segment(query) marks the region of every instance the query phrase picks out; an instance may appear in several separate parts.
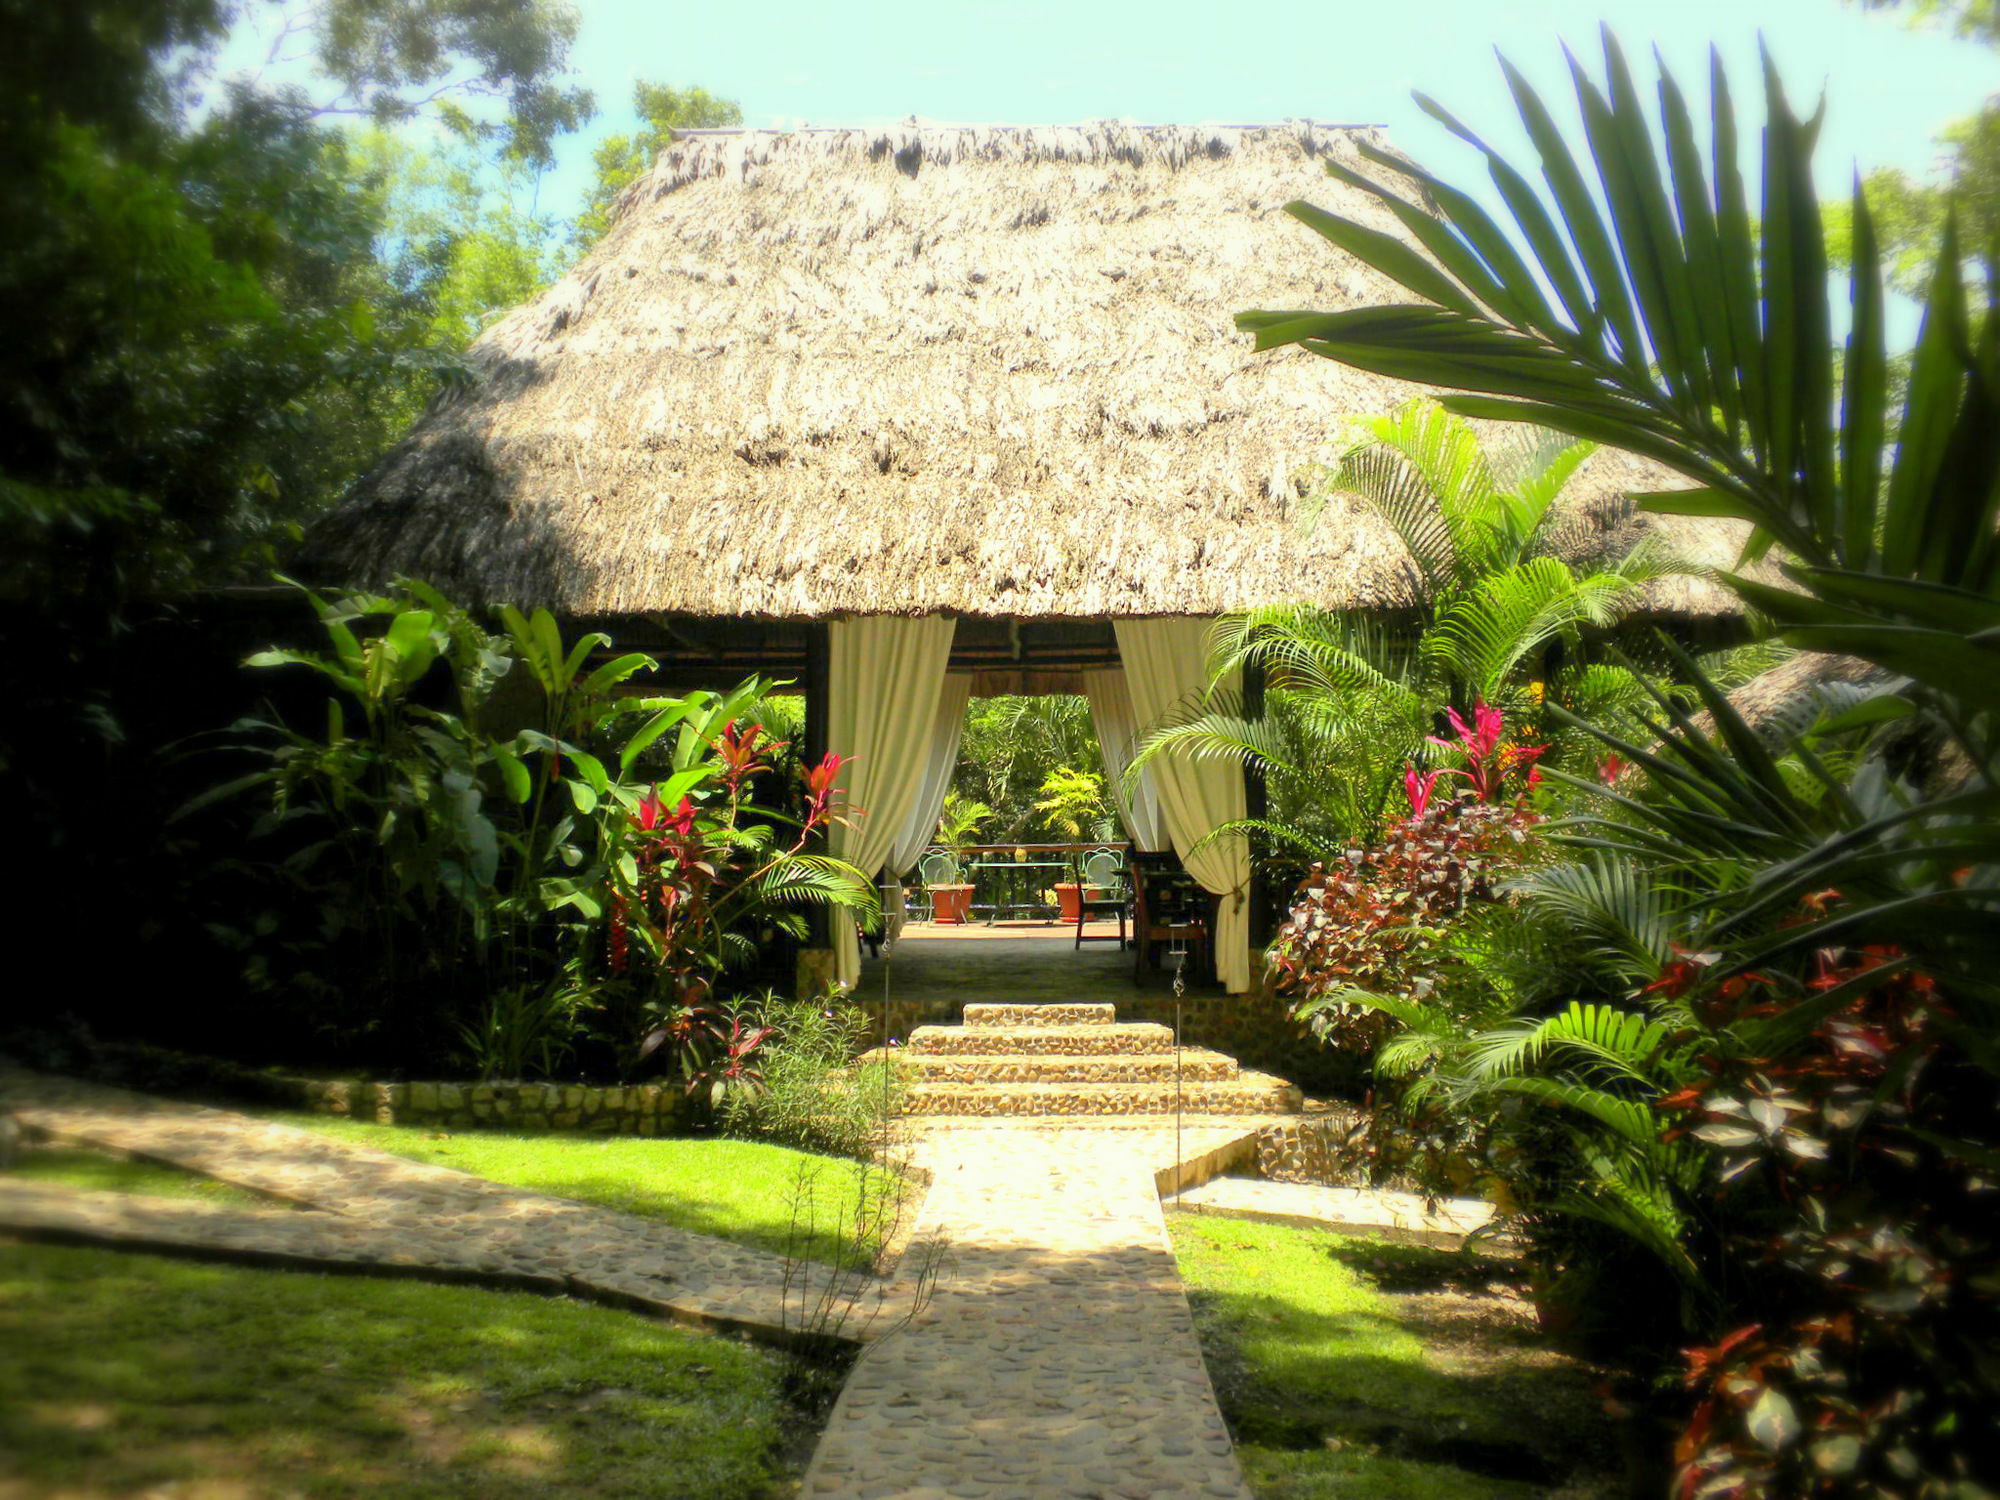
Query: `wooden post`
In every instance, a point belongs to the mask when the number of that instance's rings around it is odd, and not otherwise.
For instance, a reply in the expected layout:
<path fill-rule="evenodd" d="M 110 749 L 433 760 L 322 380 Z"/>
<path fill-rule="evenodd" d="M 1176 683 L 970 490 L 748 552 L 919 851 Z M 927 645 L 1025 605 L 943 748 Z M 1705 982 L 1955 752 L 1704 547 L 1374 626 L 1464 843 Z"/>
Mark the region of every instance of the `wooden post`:
<path fill-rule="evenodd" d="M 803 754 L 807 767 L 818 765 L 829 749 L 830 697 L 830 631 L 826 620 L 812 620 L 806 626 L 805 668 L 802 677 L 804 704 Z M 825 905 L 815 904 L 810 909 L 811 947 L 831 948 L 830 910 Z M 823 831 L 816 836 L 816 845 L 823 851 L 826 840 Z"/>
<path fill-rule="evenodd" d="M 1268 943 L 1272 937 L 1267 880 L 1258 857 L 1261 850 L 1261 839 L 1250 840 L 1252 871 L 1248 897 L 1250 904 L 1250 939 L 1254 946 Z M 1242 669 L 1243 716 L 1248 720 L 1262 719 L 1265 712 L 1265 676 L 1261 664 L 1252 662 Z M 1256 820 L 1268 816 L 1268 787 L 1263 769 L 1246 764 L 1243 771 L 1246 816 Z"/>

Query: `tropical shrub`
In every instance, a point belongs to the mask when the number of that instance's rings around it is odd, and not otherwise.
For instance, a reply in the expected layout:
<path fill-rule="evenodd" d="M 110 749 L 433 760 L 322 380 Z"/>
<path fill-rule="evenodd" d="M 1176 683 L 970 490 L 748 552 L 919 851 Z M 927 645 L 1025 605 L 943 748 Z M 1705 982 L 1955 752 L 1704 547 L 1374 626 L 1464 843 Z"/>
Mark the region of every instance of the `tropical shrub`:
<path fill-rule="evenodd" d="M 773 1038 L 765 1045 L 760 1086 L 731 1095 L 721 1112 L 722 1124 L 730 1134 L 765 1139 L 804 1150 L 870 1161 L 881 1144 L 885 1120 L 900 1108 L 904 1089 L 892 1061 L 857 1062 L 867 1040 L 869 1021 L 863 1008 L 838 994 L 790 1002 L 767 995 L 757 1014 Z"/>
<path fill-rule="evenodd" d="M 1482 446 L 1470 425 L 1427 400 L 1360 423 L 1365 434 L 1318 489 L 1347 491 L 1392 528 L 1404 551 L 1410 608 L 1401 619 L 1291 605 L 1261 607 L 1220 621 L 1214 644 L 1217 683 L 1246 668 L 1261 671 L 1267 684 L 1263 714 L 1247 718 L 1232 694 L 1219 691 L 1154 729 L 1140 759 L 1174 745 L 1240 759 L 1264 772 L 1270 792 L 1270 816 L 1241 825 L 1278 849 L 1322 861 L 1381 832 L 1407 768 L 1436 760 L 1425 747 L 1449 711 L 1487 704 L 1535 728 L 1553 765 L 1573 761 L 1584 739 L 1548 713 L 1558 704 L 1600 720 L 1643 698 L 1631 668 L 1607 658 L 1602 641 L 1635 607 L 1645 581 L 1682 566 L 1652 546 L 1578 566 L 1563 559 L 1574 541 L 1557 501 L 1595 445 L 1562 441 L 1549 432 Z"/>
<path fill-rule="evenodd" d="M 1065 765 L 1054 768 L 1043 780 L 1033 807 L 1045 829 L 1060 841 L 1077 842 L 1111 837 L 1114 821 L 1106 804 L 1103 777 L 1097 773 Z"/>
<path fill-rule="evenodd" d="M 715 986 L 752 953 L 751 934 L 771 926 L 798 928 L 800 905 L 818 901 L 872 914 L 873 894 L 864 877 L 808 848 L 826 813 L 839 759 L 810 768 L 802 820 L 759 807 L 752 790 L 771 771 L 773 746 L 753 719 L 768 684 L 754 678 L 730 693 L 652 699 L 620 690 L 653 664 L 636 653 L 591 666 L 601 634 L 565 645 L 552 616 L 501 610 L 498 635 L 424 584 L 405 582 L 387 594 L 311 600 L 330 644 L 326 651 L 271 650 L 251 658 L 252 667 L 308 669 L 326 689 L 322 732 L 309 733 L 270 719 L 236 725 L 255 768 L 197 800 L 186 813 L 252 793 L 264 799 L 253 842 L 267 857 L 237 864 L 235 895 L 262 892 L 250 918 L 225 934 L 243 952 L 247 978 L 274 998 L 318 1009 L 327 1035 L 406 1067 L 439 1068 L 456 1056 L 487 1074 L 549 1072 L 583 1061 L 598 1071 L 632 1072 L 672 1037 L 677 1071 L 692 1085 L 736 1078 L 756 1046 L 722 1009 Z M 642 756 L 664 780 L 634 780 Z"/>
<path fill-rule="evenodd" d="M 1535 783 L 1540 746 L 1501 745 L 1505 721 L 1482 701 L 1470 726 L 1451 712 L 1466 766 L 1420 773 L 1411 765 L 1404 776 L 1409 815 L 1374 846 L 1349 848 L 1337 862 L 1312 867 L 1267 955 L 1275 987 L 1322 1039 L 1345 1050 L 1372 1052 L 1385 1029 L 1383 1012 L 1371 1002 L 1382 995 L 1430 1005 L 1445 1005 L 1457 967 L 1454 927 L 1478 904 L 1494 902 L 1503 879 L 1523 868 L 1530 855 L 1530 831 L 1539 819 L 1525 801 Z M 1460 796 L 1439 795 L 1446 777 L 1463 779 L 1466 791 Z"/>
<path fill-rule="evenodd" d="M 1884 668 L 1890 682 L 1773 749 L 1685 662 L 1711 728 L 1664 699 L 1635 736 L 1595 730 L 1624 767 L 1604 788 L 1570 777 L 1587 810 L 1549 835 L 1588 853 L 1551 892 L 1582 972 L 1652 974 L 1623 998 L 1522 1015 L 1482 1031 L 1437 1027 L 1428 1093 L 1470 1116 L 1504 1097 L 1529 1105 L 1571 1217 L 1610 1226 L 1678 1279 L 1689 1404 L 1678 1450 L 1680 1495 L 1990 1494 L 2000 1476 L 1984 1426 L 2000 1399 L 1989 1181 L 1999 1153 L 2000 791 L 1995 785 L 2000 672 L 2000 320 L 1969 312 L 1960 252 L 1948 223 L 1898 419 L 1891 421 L 1880 262 L 1868 206 L 1857 188 L 1852 209 L 1851 335 L 1836 353 L 1826 298 L 1826 248 L 1809 166 L 1816 122 L 1797 118 L 1767 63 L 1762 211 L 1749 210 L 1727 82 L 1715 67 L 1708 167 L 1677 83 L 1660 78 L 1665 164 L 1622 54 L 1606 34 L 1606 88 L 1574 70 L 1601 201 L 1539 98 L 1508 69 L 1551 199 L 1440 107 L 1423 105 L 1483 154 L 1538 271 L 1473 199 L 1404 161 L 1362 148 L 1398 192 L 1335 163 L 1328 170 L 1379 198 L 1423 249 L 1300 204 L 1291 212 L 1426 301 L 1338 313 L 1245 313 L 1263 348 L 1293 344 L 1382 373 L 1470 391 L 1443 400 L 1463 416 L 1527 421 L 1659 458 L 1699 487 L 1646 498 L 1649 507 L 1749 521 L 1748 557 L 1779 549 L 1791 588 L 1733 575 L 1726 580 L 1804 650 L 1846 652 Z M 1390 1000 L 1414 1033 L 1429 1018 Z"/>
<path fill-rule="evenodd" d="M 1993 1473 L 1968 1451 L 1991 1416 L 2000 1328 L 1993 1275 L 2000 1253 L 1987 1177 L 1992 1157 L 1966 1143 L 1994 1140 L 1991 1077 L 1954 1054 L 1946 1035 L 1955 1021 L 1939 1004 L 1932 979 L 1911 971 L 1897 948 L 1821 951 L 1803 996 L 1759 974 L 1736 995 L 1730 1036 L 1741 1049 L 1705 1057 L 1688 1086 L 1655 1102 L 1675 1125 L 1666 1138 L 1698 1141 L 1716 1160 L 1717 1254 L 1748 1284 L 1731 1300 L 1745 1320 L 1689 1352 L 1687 1383 L 1696 1403 L 1678 1449 L 1685 1493 L 1809 1493 L 1836 1485 L 1881 1493 L 1974 1494 Z M 1805 1025 L 1817 1013 L 1806 1046 L 1774 1048 L 1770 1022 Z M 1697 971 L 1683 966 L 1670 982 L 1688 985 Z"/>

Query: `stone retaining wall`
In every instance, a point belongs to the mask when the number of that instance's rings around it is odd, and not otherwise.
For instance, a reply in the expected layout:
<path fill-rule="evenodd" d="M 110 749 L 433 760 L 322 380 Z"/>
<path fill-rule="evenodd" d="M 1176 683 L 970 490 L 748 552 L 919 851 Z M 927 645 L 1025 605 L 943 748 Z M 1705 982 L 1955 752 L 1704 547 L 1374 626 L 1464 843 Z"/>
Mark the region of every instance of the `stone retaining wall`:
<path fill-rule="evenodd" d="M 494 1127 L 515 1130 L 569 1130 L 648 1137 L 673 1133 L 686 1101 L 680 1090 L 656 1085 L 596 1086 L 518 1082 L 465 1083 L 290 1079 L 299 1106 L 312 1112 L 348 1117 L 385 1124 L 432 1125 L 460 1128 Z"/>
<path fill-rule="evenodd" d="M 1333 1185 L 1353 1185 L 1360 1181 L 1350 1161 L 1343 1160 L 1342 1146 L 1366 1129 L 1364 1116 L 1359 1111 L 1337 1108 L 1260 1129 L 1257 1136 L 1257 1175 L 1272 1181 Z"/>

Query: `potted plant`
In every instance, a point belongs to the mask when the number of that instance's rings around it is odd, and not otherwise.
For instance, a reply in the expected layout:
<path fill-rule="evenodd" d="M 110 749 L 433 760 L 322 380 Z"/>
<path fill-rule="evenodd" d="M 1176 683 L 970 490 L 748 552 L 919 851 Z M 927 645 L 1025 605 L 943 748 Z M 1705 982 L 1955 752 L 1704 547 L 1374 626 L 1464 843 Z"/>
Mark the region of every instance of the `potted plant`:
<path fill-rule="evenodd" d="M 1079 882 L 1061 882 L 1054 886 L 1061 923 L 1070 924 L 1080 922 L 1082 915 L 1083 887 Z"/>
<path fill-rule="evenodd" d="M 933 921 L 942 924 L 964 924 L 970 922 L 973 885 L 959 881 L 957 877 L 969 843 L 981 824 L 992 816 L 992 809 L 984 803 L 965 798 L 955 791 L 947 791 L 935 838 L 936 845 L 951 855 L 951 879 L 933 880 L 927 872 L 925 879 L 933 910 Z"/>

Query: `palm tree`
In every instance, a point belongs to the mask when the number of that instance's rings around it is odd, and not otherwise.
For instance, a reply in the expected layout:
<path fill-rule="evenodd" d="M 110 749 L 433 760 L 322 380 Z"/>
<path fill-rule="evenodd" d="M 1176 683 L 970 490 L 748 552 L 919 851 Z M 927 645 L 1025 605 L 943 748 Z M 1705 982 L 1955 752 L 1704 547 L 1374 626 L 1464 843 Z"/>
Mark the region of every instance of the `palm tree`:
<path fill-rule="evenodd" d="M 1447 707 L 1469 713 L 1483 701 L 1547 737 L 1542 711 L 1549 702 L 1600 720 L 1644 696 L 1631 671 L 1584 655 L 1586 632 L 1613 628 L 1630 612 L 1645 581 L 1678 565 L 1644 544 L 1621 558 L 1577 566 L 1565 560 L 1575 541 L 1557 502 L 1595 446 L 1536 430 L 1484 448 L 1470 425 L 1433 402 L 1417 400 L 1362 424 L 1367 436 L 1348 452 L 1319 493 L 1348 492 L 1390 527 L 1402 545 L 1410 609 L 1392 624 L 1364 614 L 1297 605 L 1264 606 L 1220 621 L 1214 642 L 1217 683 L 1246 666 L 1262 667 L 1269 685 L 1266 716 L 1252 721 L 1224 691 L 1157 728 L 1141 748 L 1140 762 L 1170 747 L 1240 758 L 1267 773 L 1275 815 L 1251 825 L 1283 844 L 1322 858 L 1338 845 L 1373 832 L 1407 766 L 1430 755 L 1426 739 Z"/>

